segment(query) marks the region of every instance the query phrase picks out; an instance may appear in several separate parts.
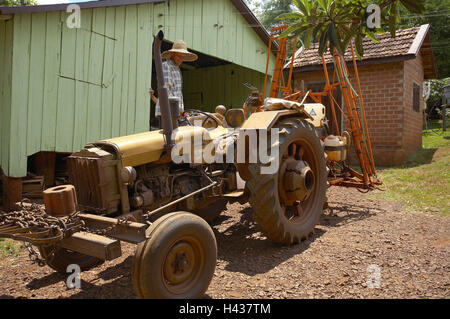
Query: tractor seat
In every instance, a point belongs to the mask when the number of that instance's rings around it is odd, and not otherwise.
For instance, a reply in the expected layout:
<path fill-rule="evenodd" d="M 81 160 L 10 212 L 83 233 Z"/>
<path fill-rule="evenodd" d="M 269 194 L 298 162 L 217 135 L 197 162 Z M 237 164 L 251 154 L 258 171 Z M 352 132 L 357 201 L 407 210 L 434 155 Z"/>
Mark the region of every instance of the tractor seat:
<path fill-rule="evenodd" d="M 243 125 L 245 121 L 245 117 L 244 110 L 240 108 L 235 108 L 237 109 L 230 109 L 226 111 L 225 115 L 225 119 L 228 126 L 228 127 L 237 128 L 241 127 Z"/>

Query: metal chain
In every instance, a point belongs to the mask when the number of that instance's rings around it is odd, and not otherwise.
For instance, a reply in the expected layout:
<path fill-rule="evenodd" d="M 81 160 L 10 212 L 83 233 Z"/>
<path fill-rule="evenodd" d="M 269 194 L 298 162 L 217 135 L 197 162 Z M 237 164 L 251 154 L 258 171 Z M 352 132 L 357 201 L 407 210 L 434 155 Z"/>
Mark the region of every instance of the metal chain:
<path fill-rule="evenodd" d="M 123 217 L 117 219 L 117 223 L 102 229 L 96 229 L 88 228 L 83 220 L 78 217 L 78 212 L 66 217 L 59 218 L 46 214 L 44 209 L 37 204 L 31 203 L 31 206 L 24 206 L 21 202 L 21 210 L 8 213 L 0 212 L 0 226 L 7 225 L 17 225 L 22 228 L 35 227 L 39 227 L 47 230 L 52 229 L 56 230 L 58 229 L 65 235 L 62 237 L 66 237 L 75 231 L 85 231 L 87 232 L 101 235 L 105 235 L 115 229 L 117 226 L 127 224 L 133 216 Z"/>
<path fill-rule="evenodd" d="M 67 225 L 72 224 L 72 228 L 77 225 L 72 219 L 72 215 L 65 219 L 60 219 L 46 214 L 44 209 L 39 205 L 31 202 L 29 206 L 24 205 L 25 202 L 30 202 L 26 199 L 23 199 L 20 204 L 20 210 L 7 213 L 0 211 L 0 226 L 7 225 L 15 226 L 16 225 L 22 228 L 30 228 L 31 233 L 33 228 L 40 231 L 49 230 L 51 234 L 58 234 L 58 230 L 64 235 L 61 239 L 68 234 L 68 229 Z M 24 242 L 24 245 L 28 252 L 30 261 L 34 264 L 35 263 L 41 267 L 45 266 L 46 262 L 39 253 L 34 250 L 32 244 L 28 242 Z M 49 255 L 52 256 L 54 251 L 56 248 L 56 244 L 53 244 L 54 247 Z"/>
<path fill-rule="evenodd" d="M 120 225 L 125 225 L 129 223 L 130 223 L 130 219 L 134 217 L 133 216 L 129 216 L 127 217 L 121 217 L 117 218 L 117 223 L 114 224 L 105 228 L 97 229 L 87 228 L 89 227 L 84 226 L 83 230 L 87 232 L 99 235 L 106 235 Z"/>
<path fill-rule="evenodd" d="M 34 250 L 32 244 L 25 242 L 24 245 L 28 251 L 30 261 L 34 264 L 36 263 L 39 267 L 43 267 L 47 264 L 47 260 L 40 257 L 42 256 Z"/>
<path fill-rule="evenodd" d="M 20 210 L 7 213 L 4 212 L 0 212 L 0 226 L 11 224 L 12 225 L 17 225 L 23 228 L 35 227 L 47 229 L 59 229 L 62 231 L 66 229 L 66 224 L 71 221 L 70 215 L 66 220 L 61 218 L 57 218 L 53 216 L 46 214 L 44 209 L 39 205 L 34 203 L 30 203 L 30 206 L 24 206 L 24 203 L 28 200 L 24 199 L 20 204 Z"/>
<path fill-rule="evenodd" d="M 117 226 L 129 223 L 132 216 L 118 218 L 116 223 L 103 229 L 94 229 L 88 228 L 83 220 L 78 217 L 78 212 L 65 217 L 58 218 L 47 214 L 42 206 L 31 202 L 27 199 L 23 199 L 20 205 L 20 210 L 7 213 L 0 211 L 0 226 L 8 225 L 12 226 L 16 225 L 25 228 L 35 229 L 41 231 L 49 230 L 51 234 L 63 233 L 61 240 L 69 236 L 78 231 L 83 231 L 99 235 L 106 235 L 115 229 Z M 41 267 L 45 265 L 50 259 L 54 257 L 54 253 L 58 247 L 56 242 L 52 243 L 52 249 L 48 255 L 43 259 L 41 255 L 33 249 L 33 245 L 25 241 L 24 245 L 28 251 L 31 262 L 36 264 Z M 30 205 L 24 205 L 27 201 Z"/>

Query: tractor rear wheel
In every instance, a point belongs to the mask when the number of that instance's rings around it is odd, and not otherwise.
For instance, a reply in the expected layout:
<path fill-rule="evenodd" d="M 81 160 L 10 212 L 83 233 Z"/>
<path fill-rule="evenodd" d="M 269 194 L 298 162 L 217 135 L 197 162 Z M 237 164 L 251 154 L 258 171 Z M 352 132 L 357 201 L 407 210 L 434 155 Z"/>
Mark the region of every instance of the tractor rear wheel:
<path fill-rule="evenodd" d="M 176 212 L 165 215 L 158 219 L 150 226 L 148 239 L 137 246 L 132 267 L 132 281 L 135 292 L 139 298 L 191 299 L 202 297 L 208 288 L 214 273 L 217 256 L 217 246 L 214 234 L 210 226 L 201 217 L 185 212 Z"/>
<path fill-rule="evenodd" d="M 275 126 L 279 131 L 279 145 L 278 170 L 272 174 L 261 174 L 262 164 L 257 163 L 248 165 L 251 177 L 247 184 L 250 194 L 250 202 L 254 211 L 254 218 L 263 233 L 270 239 L 278 243 L 287 244 L 297 243 L 301 240 L 306 239 L 319 221 L 326 198 L 327 180 L 327 169 L 324 151 L 321 141 L 317 135 L 313 126 L 305 120 L 291 118 L 278 122 Z M 268 143 L 269 150 L 267 154 L 270 154 L 270 143 Z"/>

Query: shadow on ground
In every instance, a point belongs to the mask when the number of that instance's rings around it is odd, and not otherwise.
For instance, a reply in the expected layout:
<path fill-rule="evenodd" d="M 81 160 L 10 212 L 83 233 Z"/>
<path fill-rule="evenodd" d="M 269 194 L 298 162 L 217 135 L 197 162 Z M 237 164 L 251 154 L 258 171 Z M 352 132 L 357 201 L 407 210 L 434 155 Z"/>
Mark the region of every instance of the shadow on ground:
<path fill-rule="evenodd" d="M 65 281 L 66 277 L 66 276 L 57 272 L 52 273 L 40 278 L 35 278 L 26 285 L 27 288 L 31 290 L 35 290 L 50 286 L 59 282 L 64 281 Z"/>
<path fill-rule="evenodd" d="M 331 227 L 338 227 L 347 224 L 355 222 L 368 218 L 377 214 L 377 213 L 385 211 L 384 209 L 369 208 L 365 206 L 359 205 L 355 205 L 349 204 L 345 202 L 330 202 L 328 208 L 324 212 L 322 216 L 320 221 L 320 225 Z"/>
<path fill-rule="evenodd" d="M 132 256 L 129 256 L 119 264 L 108 268 L 102 271 L 97 275 L 100 280 L 100 278 L 111 282 L 106 283 L 96 283 L 97 280 L 93 280 L 88 282 L 82 280 L 81 285 L 81 290 L 77 293 L 68 297 L 72 299 L 113 298 L 136 298 L 132 285 L 131 276 Z"/>
<path fill-rule="evenodd" d="M 132 256 L 129 256 L 119 264 L 110 267 L 98 273 L 95 279 L 88 281 L 83 280 L 83 273 L 81 276 L 81 289 L 67 298 L 78 299 L 113 298 L 136 298 L 131 281 L 131 274 Z M 34 279 L 25 286 L 31 290 L 36 290 L 56 284 L 59 282 L 65 283 L 67 276 L 56 272 L 54 272 L 43 277 Z M 110 282 L 106 283 L 99 283 L 99 278 Z M 8 298 L 8 296 L 1 296 L 0 298 Z M 91 269 L 95 271 L 95 268 Z"/>
<path fill-rule="evenodd" d="M 219 216 L 214 222 L 214 231 L 216 236 L 218 247 L 218 258 L 227 261 L 225 269 L 230 271 L 243 273 L 252 276 L 252 275 L 265 273 L 297 254 L 300 254 L 307 250 L 312 243 L 326 232 L 324 229 L 316 227 L 313 233 L 305 240 L 298 244 L 290 246 L 277 244 L 262 236 L 252 218 L 252 208 L 248 207 L 238 212 L 239 220 L 233 223 L 225 229 L 219 231 L 217 226 L 233 217 L 225 215 Z M 368 218 L 376 214 L 378 210 L 356 205 L 350 205 L 346 203 L 333 202 L 321 217 L 320 224 L 327 227 L 338 227 L 345 224 Z"/>
<path fill-rule="evenodd" d="M 220 216 L 214 221 L 213 226 L 218 246 L 218 259 L 226 261 L 225 270 L 242 273 L 252 276 L 253 275 L 265 273 L 297 254 L 301 254 L 310 247 L 311 243 L 325 234 L 327 227 L 337 227 L 368 218 L 384 210 L 339 202 L 330 202 L 330 208 L 325 211 L 321 218 L 319 226 L 309 238 L 296 245 L 286 246 L 277 244 L 268 239 L 260 233 L 252 217 L 252 207 L 246 207 L 234 213 Z M 119 264 L 103 269 L 87 282 L 82 274 L 81 289 L 71 295 L 68 290 L 67 298 L 85 299 L 106 298 L 136 298 L 131 281 L 132 256 L 129 256 Z M 66 282 L 66 275 L 53 272 L 42 277 L 34 279 L 25 286 L 31 291 Z M 7 295 L 1 295 L 0 299 L 11 298 Z M 211 298 L 205 294 L 204 298 Z M 96 271 L 96 267 L 91 270 Z"/>

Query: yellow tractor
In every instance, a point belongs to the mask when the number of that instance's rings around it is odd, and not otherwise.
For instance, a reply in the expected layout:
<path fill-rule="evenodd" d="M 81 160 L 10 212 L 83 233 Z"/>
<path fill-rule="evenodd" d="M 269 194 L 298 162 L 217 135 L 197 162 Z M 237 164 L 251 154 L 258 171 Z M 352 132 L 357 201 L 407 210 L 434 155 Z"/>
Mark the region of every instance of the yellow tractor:
<path fill-rule="evenodd" d="M 205 220 L 210 221 L 224 210 L 227 202 L 249 200 L 253 208 L 255 220 L 268 238 L 283 244 L 295 243 L 307 237 L 319 220 L 325 200 L 327 172 L 324 148 L 318 135 L 324 116 L 324 106 L 319 104 L 309 105 L 315 109 L 316 117 L 312 118 L 302 105 L 294 109 L 284 108 L 255 113 L 245 120 L 243 109 L 232 109 L 225 111 L 220 106 L 215 114 L 196 110 L 183 112 L 190 125 L 178 126 L 179 119 L 178 104 L 167 97 L 162 76 L 159 44 L 163 36 L 161 32 L 156 38 L 154 49 L 161 109 L 161 130 L 98 141 L 88 145 L 82 150 L 69 156 L 67 160 L 70 183 L 75 186 L 79 209 L 99 215 L 118 218 L 125 216 L 134 222 L 149 224 L 146 240 L 138 244 L 133 263 L 132 275 L 134 288 L 139 297 L 159 297 L 174 298 L 199 297 L 205 292 L 213 275 L 216 262 L 216 243 L 213 231 Z M 279 157 L 270 159 L 279 161 L 279 167 L 271 174 L 261 174 L 261 167 L 272 164 L 247 160 L 252 148 L 257 148 L 255 143 L 245 145 L 244 160 L 239 164 L 236 159 L 230 163 L 226 161 L 228 150 L 238 153 L 236 145 L 241 137 L 249 139 L 249 134 L 242 133 L 253 130 L 259 134 L 263 131 L 268 133 L 268 155 L 275 146 L 279 149 Z M 216 145 L 213 151 L 214 159 L 220 157 L 224 161 L 205 162 L 203 158 L 195 162 L 174 163 L 172 149 L 182 143 L 191 143 L 191 155 L 195 155 L 195 139 L 201 141 L 200 152 L 204 152 L 208 145 Z M 74 253 L 70 255 L 66 249 L 60 248 L 48 265 L 65 273 L 67 264 L 77 263 L 83 268 L 87 268 L 98 262 L 97 258 Z M 279 138 L 275 145 L 270 144 L 270 129 L 278 129 Z M 181 146 L 180 156 L 185 155 Z M 47 253 L 41 249 L 43 256 Z"/>
<path fill-rule="evenodd" d="M 161 110 L 161 129 L 92 143 L 67 158 L 69 181 L 72 186 L 54 188 L 44 191 L 45 212 L 34 206 L 22 204 L 23 213 L 0 219 L 0 236 L 26 241 L 38 247 L 41 255 L 47 265 L 64 274 L 70 264 L 77 264 L 83 271 L 105 260 L 111 260 L 121 255 L 120 241 L 137 244 L 132 267 L 132 281 L 136 294 L 142 298 L 200 298 L 207 289 L 214 273 L 217 255 L 215 234 L 208 223 L 225 209 L 228 202 L 250 202 L 258 227 L 269 239 L 282 244 L 297 243 L 308 236 L 318 222 L 325 203 L 328 175 L 327 154 L 334 156 L 333 163 L 342 163 L 345 159 L 350 137 L 329 136 L 326 127 L 325 106 L 319 103 L 273 98 L 262 99 L 262 95 L 252 93 L 245 106 L 257 105 L 261 112 L 254 112 L 246 119 L 244 109 L 226 109 L 220 105 L 214 114 L 196 110 L 184 111 L 181 119 L 177 100 L 169 97 L 163 80 L 160 46 L 164 35 L 160 31 L 155 38 L 154 53 Z M 50 219 L 44 224 L 34 224 L 24 231 L 23 215 Z"/>

